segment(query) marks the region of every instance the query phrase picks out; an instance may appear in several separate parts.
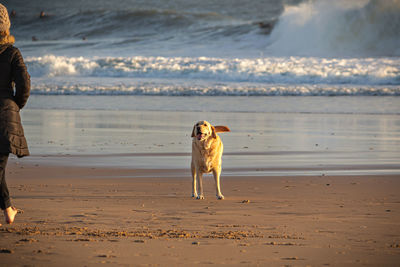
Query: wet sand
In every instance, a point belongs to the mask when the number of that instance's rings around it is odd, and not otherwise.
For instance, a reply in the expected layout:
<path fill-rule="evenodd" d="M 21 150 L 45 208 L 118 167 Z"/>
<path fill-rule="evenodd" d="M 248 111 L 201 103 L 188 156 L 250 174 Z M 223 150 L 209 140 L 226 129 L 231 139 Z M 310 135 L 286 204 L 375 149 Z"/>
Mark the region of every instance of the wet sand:
<path fill-rule="evenodd" d="M 200 120 L 207 120 L 215 125 L 228 125 L 232 132 L 220 134 L 224 144 L 223 167 L 225 175 L 263 175 L 271 176 L 294 175 L 343 175 L 400 174 L 400 116 L 392 114 L 347 114 L 271 113 L 149 111 L 109 110 L 58 110 L 26 109 L 21 115 L 32 156 L 23 160 L 38 164 L 48 164 L 99 167 L 144 169 L 177 169 L 186 170 L 190 164 L 191 140 L 190 136 L 194 123 Z"/>
<path fill-rule="evenodd" d="M 193 200 L 190 196 L 191 180 L 180 170 L 80 167 L 32 164 L 28 162 L 11 159 L 7 170 L 8 182 L 15 206 L 22 209 L 25 213 L 19 214 L 14 224 L 0 227 L 0 255 L 3 266 L 97 266 L 102 263 L 108 266 L 186 266 L 190 265 L 269 266 L 398 266 L 400 258 L 400 175 L 375 176 L 287 176 L 281 177 L 223 176 L 222 189 L 227 200 L 219 201 L 214 197 L 213 177 L 207 176 L 205 180 L 205 200 Z"/>

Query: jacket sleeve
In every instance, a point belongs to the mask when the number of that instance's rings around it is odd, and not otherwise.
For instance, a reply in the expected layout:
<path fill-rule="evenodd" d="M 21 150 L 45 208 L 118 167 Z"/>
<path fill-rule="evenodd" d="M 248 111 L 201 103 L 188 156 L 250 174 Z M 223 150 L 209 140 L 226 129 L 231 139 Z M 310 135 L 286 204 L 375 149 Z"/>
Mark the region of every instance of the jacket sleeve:
<path fill-rule="evenodd" d="M 16 47 L 14 53 L 13 53 L 11 65 L 12 65 L 12 79 L 15 84 L 15 95 L 14 100 L 21 110 L 25 105 L 27 101 L 30 94 L 30 76 L 28 72 L 20 52 Z"/>

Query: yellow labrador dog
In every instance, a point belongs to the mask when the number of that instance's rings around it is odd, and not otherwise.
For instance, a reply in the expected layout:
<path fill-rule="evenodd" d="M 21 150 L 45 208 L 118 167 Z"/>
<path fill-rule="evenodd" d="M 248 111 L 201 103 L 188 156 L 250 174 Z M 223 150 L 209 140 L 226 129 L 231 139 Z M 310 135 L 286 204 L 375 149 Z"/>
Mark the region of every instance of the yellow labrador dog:
<path fill-rule="evenodd" d="M 202 183 L 202 177 L 204 173 L 213 173 L 215 181 L 217 199 L 225 199 L 221 192 L 220 187 L 221 159 L 223 151 L 223 144 L 220 138 L 217 134 L 219 132 L 230 132 L 229 128 L 225 126 L 212 126 L 208 121 L 199 121 L 194 125 L 191 137 L 192 137 L 192 152 L 191 171 L 193 180 L 192 183 L 192 197 L 199 199 L 204 199 Z M 198 182 L 199 191 L 197 191 L 197 178 Z"/>

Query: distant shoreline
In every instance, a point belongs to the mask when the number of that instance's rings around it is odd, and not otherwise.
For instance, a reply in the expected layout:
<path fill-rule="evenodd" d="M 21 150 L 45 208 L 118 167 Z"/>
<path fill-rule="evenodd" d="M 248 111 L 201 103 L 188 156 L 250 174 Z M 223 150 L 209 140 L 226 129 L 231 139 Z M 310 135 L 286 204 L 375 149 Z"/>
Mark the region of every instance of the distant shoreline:
<path fill-rule="evenodd" d="M 59 168 L 64 169 L 75 168 L 83 171 L 88 174 L 86 178 L 101 177 L 106 174 L 114 172 L 121 172 L 125 178 L 136 178 L 153 177 L 154 173 L 159 177 L 163 178 L 174 177 L 190 177 L 189 163 L 186 168 L 184 165 L 190 161 L 190 153 L 154 153 L 140 154 L 120 155 L 112 155 L 108 154 L 100 155 L 34 155 L 22 160 L 11 157 L 9 164 L 15 166 L 12 168 L 37 168 L 50 171 Z M 223 168 L 222 174 L 222 178 L 227 177 L 273 177 L 278 176 L 282 177 L 289 176 L 295 177 L 310 176 L 314 177 L 337 176 L 374 176 L 378 175 L 387 176 L 400 175 L 400 164 L 351 165 L 344 164 L 342 165 L 316 166 L 295 166 L 239 167 L 230 166 Z M 160 165 L 160 161 L 170 161 L 172 166 Z M 244 161 L 248 154 L 244 153 L 236 156 L 242 157 Z M 224 155 L 225 162 L 229 155 Z M 62 171 L 59 177 L 64 177 Z"/>

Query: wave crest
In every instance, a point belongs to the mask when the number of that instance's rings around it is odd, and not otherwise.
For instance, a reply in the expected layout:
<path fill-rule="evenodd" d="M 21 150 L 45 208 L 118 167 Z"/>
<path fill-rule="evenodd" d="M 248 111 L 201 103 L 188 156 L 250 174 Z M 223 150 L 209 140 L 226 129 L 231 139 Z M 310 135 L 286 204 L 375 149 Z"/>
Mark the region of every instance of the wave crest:
<path fill-rule="evenodd" d="M 364 0 L 352 1 L 340 0 L 336 1 L 320 0 L 318 1 L 308 1 L 296 6 L 287 6 L 274 29 L 271 36 L 272 43 L 268 49 L 271 53 L 283 55 L 321 56 L 400 56 L 400 0 L 372 0 L 368 1 Z"/>

